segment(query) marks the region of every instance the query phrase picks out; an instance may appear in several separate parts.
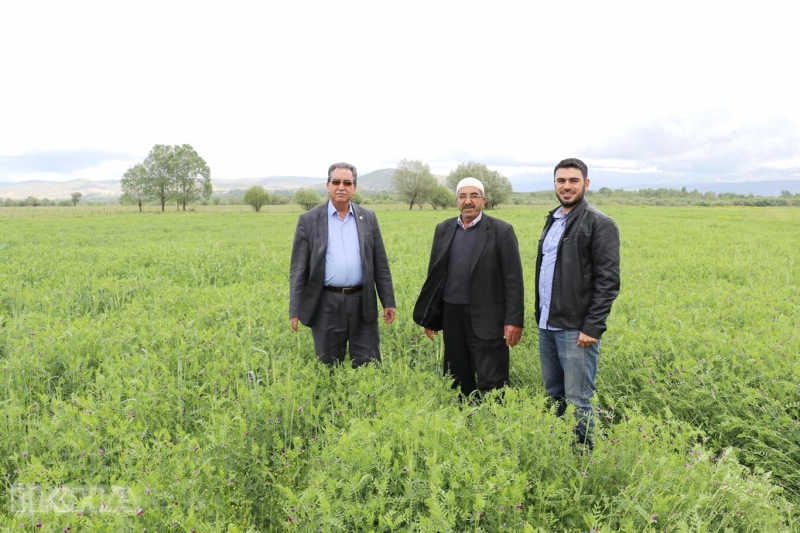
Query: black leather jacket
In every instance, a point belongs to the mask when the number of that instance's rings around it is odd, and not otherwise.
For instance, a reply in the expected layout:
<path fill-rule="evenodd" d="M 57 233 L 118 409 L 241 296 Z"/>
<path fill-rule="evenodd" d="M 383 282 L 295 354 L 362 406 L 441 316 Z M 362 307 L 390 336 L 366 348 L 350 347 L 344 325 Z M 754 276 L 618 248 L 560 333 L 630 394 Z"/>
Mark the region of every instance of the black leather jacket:
<path fill-rule="evenodd" d="M 606 330 L 606 320 L 620 288 L 620 245 L 618 228 L 612 219 L 591 205 L 584 199 L 570 211 L 565 230 L 559 245 L 555 267 L 548 325 L 557 328 L 578 330 L 591 337 L 599 339 Z M 553 215 L 557 208 L 549 213 L 539 241 L 536 264 L 536 320 L 538 325 L 540 314 L 539 281 L 542 259 L 542 244 L 554 220 Z"/>

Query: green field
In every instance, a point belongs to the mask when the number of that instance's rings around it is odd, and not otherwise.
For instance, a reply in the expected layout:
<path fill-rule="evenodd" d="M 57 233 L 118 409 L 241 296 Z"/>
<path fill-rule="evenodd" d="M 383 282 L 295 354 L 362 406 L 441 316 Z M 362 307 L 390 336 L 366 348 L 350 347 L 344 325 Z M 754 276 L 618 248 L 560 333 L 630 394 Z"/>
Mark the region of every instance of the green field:
<path fill-rule="evenodd" d="M 491 213 L 515 225 L 526 275 L 527 327 L 520 345 L 512 350 L 512 382 L 504 401 L 461 406 L 440 373 L 441 341 L 432 344 L 411 320 L 412 307 L 424 279 L 434 225 L 457 211 L 407 211 L 403 206 L 381 207 L 378 214 L 392 269 L 398 305 L 398 321 L 382 328 L 383 365 L 330 371 L 316 362 L 309 329 L 294 334 L 288 326 L 288 276 L 292 237 L 299 207 L 284 206 L 256 214 L 244 207 L 198 207 L 194 212 L 138 213 L 134 207 L 0 208 L 0 472 L 0 531 L 296 531 L 771 532 L 800 531 L 800 258 L 800 210 L 789 208 L 687 208 L 603 207 L 619 224 L 622 242 L 622 289 L 603 339 L 598 380 L 599 422 L 594 454 L 580 457 L 570 448 L 571 424 L 547 410 L 540 380 L 533 308 L 535 252 L 546 209 L 504 208 Z"/>

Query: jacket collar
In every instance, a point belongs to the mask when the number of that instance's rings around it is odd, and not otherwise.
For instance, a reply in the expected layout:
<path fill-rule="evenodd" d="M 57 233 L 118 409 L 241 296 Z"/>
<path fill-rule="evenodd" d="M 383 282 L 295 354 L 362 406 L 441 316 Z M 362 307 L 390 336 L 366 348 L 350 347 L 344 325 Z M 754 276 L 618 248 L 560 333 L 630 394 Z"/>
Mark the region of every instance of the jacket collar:
<path fill-rule="evenodd" d="M 471 228 L 477 224 L 482 220 L 484 214 L 482 211 L 470 224 L 469 228 Z M 467 229 L 468 228 L 464 225 L 463 221 L 459 215 L 456 219 L 456 221 L 457 225 L 461 228 Z"/>
<path fill-rule="evenodd" d="M 584 210 L 588 204 L 585 196 L 578 204 L 569 211 L 569 216 L 574 219 L 573 214 Z M 555 213 L 561 206 L 559 205 L 548 213 L 548 219 L 552 219 Z"/>

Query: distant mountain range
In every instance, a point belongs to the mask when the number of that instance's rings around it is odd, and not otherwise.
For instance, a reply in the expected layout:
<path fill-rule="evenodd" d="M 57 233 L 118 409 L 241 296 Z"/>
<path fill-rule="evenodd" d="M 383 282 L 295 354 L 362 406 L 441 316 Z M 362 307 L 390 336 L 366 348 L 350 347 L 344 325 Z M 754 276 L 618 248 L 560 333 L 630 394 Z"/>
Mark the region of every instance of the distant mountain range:
<path fill-rule="evenodd" d="M 598 170 L 590 171 L 591 187 L 595 190 L 605 187 L 613 189 L 637 190 L 648 188 L 660 188 L 696 190 L 704 192 L 747 194 L 766 196 L 777 196 L 786 189 L 793 194 L 800 194 L 800 169 L 780 170 L 766 169 L 752 172 L 741 176 L 718 176 L 704 175 L 692 178 L 684 174 L 650 173 L 629 173 Z M 121 195 L 119 180 L 93 181 L 82 179 L 61 182 L 35 180 L 0 184 L 0 198 L 23 199 L 32 196 L 37 198 L 54 200 L 69 199 L 73 192 L 82 192 L 84 201 L 111 201 Z M 289 176 L 272 176 L 253 179 L 212 179 L 214 193 L 221 194 L 244 190 L 257 184 L 270 191 L 292 191 L 304 187 L 324 191 L 325 177 Z M 552 171 L 541 172 L 531 172 L 508 176 L 516 192 L 552 190 Z M 392 167 L 373 171 L 358 177 L 358 188 L 364 192 L 391 191 L 391 179 L 395 171 Z M 436 176 L 440 182 L 444 182 L 444 176 Z"/>
<path fill-rule="evenodd" d="M 69 199 L 74 192 L 82 192 L 82 201 L 109 201 L 119 197 L 121 193 L 120 180 L 107 180 L 93 181 L 82 179 L 75 179 L 62 182 L 35 180 L 16 182 L 0 183 L 0 199 L 7 198 L 19 200 L 32 196 L 41 199 L 57 200 Z M 311 188 L 324 193 L 326 181 L 325 177 L 289 176 L 271 176 L 257 179 L 212 179 L 214 193 L 225 194 L 234 191 L 243 191 L 255 185 L 261 185 L 269 191 L 284 191 L 289 192 L 302 188 Z M 391 179 L 396 169 L 381 169 L 357 177 L 358 188 L 365 191 L 391 191 Z"/>
<path fill-rule="evenodd" d="M 222 193 L 238 190 L 245 190 L 254 185 L 261 185 L 269 191 L 292 191 L 302 188 L 310 188 L 320 191 L 325 191 L 326 178 L 324 176 L 318 177 L 288 176 L 275 176 L 270 177 L 251 179 L 211 179 L 215 192 Z M 381 169 L 357 177 L 358 188 L 365 191 L 391 191 L 391 179 L 394 174 L 395 169 Z"/>
<path fill-rule="evenodd" d="M 84 200 L 89 201 L 99 199 L 107 202 L 111 198 L 120 196 L 120 180 L 110 180 L 94 181 L 83 179 L 74 179 L 62 182 L 54 181 L 32 180 L 28 181 L 7 183 L 0 183 L 0 198 L 10 198 L 14 200 L 20 200 L 32 196 L 39 199 L 59 200 L 69 199 L 74 192 L 82 192 Z"/>

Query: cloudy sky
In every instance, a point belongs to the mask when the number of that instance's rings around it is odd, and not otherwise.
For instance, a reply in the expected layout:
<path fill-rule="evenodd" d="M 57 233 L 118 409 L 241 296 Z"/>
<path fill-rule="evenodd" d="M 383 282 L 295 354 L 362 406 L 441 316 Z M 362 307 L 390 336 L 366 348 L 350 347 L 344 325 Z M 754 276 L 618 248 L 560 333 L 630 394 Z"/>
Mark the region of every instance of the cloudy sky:
<path fill-rule="evenodd" d="M 785 1 L 534 2 L 530 1 L 293 1 L 227 2 L 148 0 L 109 2 L 27 0 L 0 4 L 0 183 L 26 180 L 119 179 L 128 167 L 144 159 L 154 144 L 191 144 L 209 164 L 213 178 L 254 178 L 279 175 L 323 176 L 330 162 L 347 160 L 364 172 L 394 166 L 402 158 L 423 160 L 437 174 L 445 174 L 463 161 L 479 161 L 510 176 L 533 169 L 551 168 L 560 158 L 583 157 L 592 168 L 623 171 L 741 175 L 755 170 L 800 168 L 800 85 L 798 74 L 800 3 Z"/>

